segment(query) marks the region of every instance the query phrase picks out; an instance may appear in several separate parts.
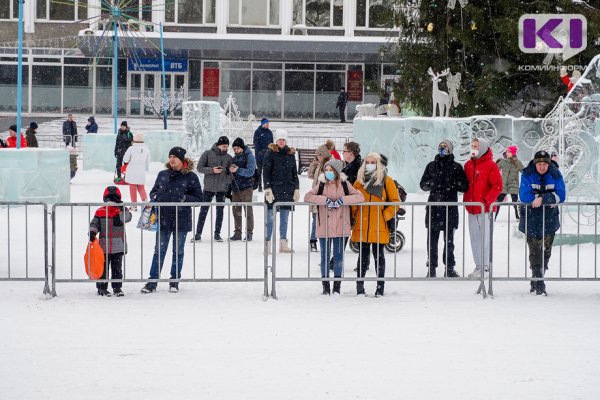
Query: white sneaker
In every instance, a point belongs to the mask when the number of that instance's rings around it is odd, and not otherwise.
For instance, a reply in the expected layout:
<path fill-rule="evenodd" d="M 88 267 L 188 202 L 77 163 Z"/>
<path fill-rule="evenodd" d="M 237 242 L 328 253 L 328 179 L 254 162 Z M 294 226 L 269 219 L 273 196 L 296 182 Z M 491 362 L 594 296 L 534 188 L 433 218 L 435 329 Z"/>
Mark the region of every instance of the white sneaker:
<path fill-rule="evenodd" d="M 481 269 L 480 267 L 476 267 L 472 272 L 468 274 L 468 278 L 481 278 Z"/>

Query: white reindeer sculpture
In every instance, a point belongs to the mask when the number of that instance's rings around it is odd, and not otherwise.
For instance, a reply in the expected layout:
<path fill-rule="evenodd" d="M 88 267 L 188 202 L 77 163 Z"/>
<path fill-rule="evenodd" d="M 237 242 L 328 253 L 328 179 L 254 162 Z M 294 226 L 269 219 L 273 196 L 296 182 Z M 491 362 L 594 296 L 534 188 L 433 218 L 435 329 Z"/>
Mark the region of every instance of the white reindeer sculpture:
<path fill-rule="evenodd" d="M 444 70 L 438 74 L 434 73 L 431 67 L 428 70 L 428 74 L 432 76 L 433 88 L 432 94 L 433 108 L 433 117 L 437 116 L 436 115 L 436 110 L 439 106 L 439 116 L 449 117 L 450 107 L 450 96 L 446 92 L 439 90 L 438 85 L 440 78 L 449 74 L 449 69 Z"/>

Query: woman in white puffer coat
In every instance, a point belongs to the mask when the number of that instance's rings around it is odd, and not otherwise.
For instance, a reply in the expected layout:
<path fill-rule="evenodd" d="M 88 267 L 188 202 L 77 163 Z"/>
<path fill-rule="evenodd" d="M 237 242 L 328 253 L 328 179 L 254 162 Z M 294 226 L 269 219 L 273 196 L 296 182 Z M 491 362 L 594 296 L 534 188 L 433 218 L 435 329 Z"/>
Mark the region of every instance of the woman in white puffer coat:
<path fill-rule="evenodd" d="M 146 175 L 151 159 L 150 151 L 144 143 L 144 137 L 142 133 L 138 133 L 133 138 L 133 144 L 127 150 L 123 158 L 123 162 L 126 166 L 125 181 L 129 184 L 131 201 L 133 202 L 137 202 L 137 193 L 139 193 L 142 202 L 147 202 L 148 196 L 145 189 Z M 132 210 L 136 210 L 138 207 L 132 207 Z"/>

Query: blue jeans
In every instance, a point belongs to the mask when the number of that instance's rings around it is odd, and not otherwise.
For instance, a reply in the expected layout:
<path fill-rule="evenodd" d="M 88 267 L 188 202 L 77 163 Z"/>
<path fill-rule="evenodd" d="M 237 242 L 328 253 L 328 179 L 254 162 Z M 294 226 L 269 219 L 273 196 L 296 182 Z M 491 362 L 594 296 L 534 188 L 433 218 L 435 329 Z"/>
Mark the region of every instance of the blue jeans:
<path fill-rule="evenodd" d="M 317 214 L 313 213 L 312 214 L 312 220 L 311 233 L 310 240 L 317 240 L 316 235 L 316 218 Z"/>
<path fill-rule="evenodd" d="M 160 229 L 160 232 L 157 232 L 155 248 L 150 271 L 150 279 L 159 279 L 169 243 L 171 235 L 173 235 L 173 248 L 172 263 L 170 277 L 172 279 L 177 279 L 181 277 L 181 272 L 183 263 L 185 243 L 187 232 L 185 231 L 173 231 L 166 229 Z M 156 287 L 157 283 L 155 282 L 150 284 Z M 158 259 L 160 254 L 160 268 Z"/>
<path fill-rule="evenodd" d="M 343 256 L 345 244 L 345 237 L 336 237 L 332 238 L 319 238 L 321 253 L 321 278 L 329 277 L 329 261 L 331 257 L 332 249 L 333 244 L 333 255 L 334 277 L 336 278 L 341 277 L 343 268 Z"/>
<path fill-rule="evenodd" d="M 279 211 L 280 217 L 278 222 L 279 224 L 280 239 L 287 239 L 287 235 L 288 219 L 290 211 L 289 209 L 281 209 L 280 207 Z M 267 210 L 267 229 L 266 236 L 265 240 L 270 241 L 272 236 L 273 224 L 273 218 L 274 208 Z"/>

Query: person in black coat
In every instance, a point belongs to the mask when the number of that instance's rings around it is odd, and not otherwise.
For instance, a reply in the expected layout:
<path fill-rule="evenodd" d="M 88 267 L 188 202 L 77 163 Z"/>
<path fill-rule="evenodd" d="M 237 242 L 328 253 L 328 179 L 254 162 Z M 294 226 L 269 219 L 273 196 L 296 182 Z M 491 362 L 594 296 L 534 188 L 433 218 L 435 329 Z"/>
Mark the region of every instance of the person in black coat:
<path fill-rule="evenodd" d="M 98 126 L 96 122 L 95 123 L 95 118 L 92 116 L 88 118 L 88 123 L 85 128 L 88 134 L 89 133 L 97 133 L 98 131 Z"/>
<path fill-rule="evenodd" d="M 358 143 L 354 142 L 349 142 L 344 144 L 343 151 L 343 158 L 345 165 L 342 171 L 347 177 L 347 181 L 353 185 L 357 178 L 358 171 L 361 165 L 362 161 L 360 154 L 360 147 Z"/>
<path fill-rule="evenodd" d="M 463 168 L 460 164 L 454 161 L 453 144 L 448 140 L 443 140 L 438 147 L 438 153 L 433 161 L 427 165 L 420 182 L 421 189 L 430 192 L 428 202 L 458 202 L 458 192 L 466 192 L 468 188 L 468 181 Z M 440 232 L 444 231 L 444 244 L 443 261 L 446 266 L 445 277 L 459 277 L 455 270 L 454 243 L 454 231 L 458 228 L 459 220 L 458 206 L 428 206 L 426 211 L 425 224 L 428 229 L 428 253 L 429 277 L 435 277 L 438 263 L 438 243 Z"/>
<path fill-rule="evenodd" d="M 121 169 L 123 162 L 123 158 L 127 150 L 132 144 L 133 140 L 133 136 L 129 129 L 126 121 L 123 121 L 117 134 L 115 145 L 114 154 L 117 160 L 116 165 L 117 178 L 116 178 L 115 182 L 121 181 Z"/>
<path fill-rule="evenodd" d="M 277 137 L 276 144 L 269 145 L 269 149 L 265 155 L 263 166 L 263 175 L 265 194 L 264 199 L 268 206 L 266 239 L 268 251 L 271 251 L 270 245 L 273 223 L 273 204 L 277 202 L 297 202 L 299 199 L 299 181 L 295 156 L 295 148 L 288 147 L 286 142 L 288 133 L 282 130 L 277 132 Z M 279 228 L 280 226 L 280 252 L 287 253 L 292 252 L 287 243 L 287 224 L 291 206 L 278 207 L 280 214 Z"/>
<path fill-rule="evenodd" d="M 194 168 L 193 161 L 185 157 L 186 150 L 180 147 L 173 147 L 169 153 L 169 162 L 165 165 L 167 169 L 159 172 L 154 185 L 149 195 L 151 202 L 182 203 L 183 206 L 170 206 L 160 207 L 158 211 L 159 229 L 156 235 L 155 251 L 153 256 L 149 279 L 159 279 L 171 235 L 173 236 L 173 258 L 170 279 L 180 279 L 187 233 L 192 230 L 192 211 L 190 206 L 183 205 L 185 203 L 202 202 L 202 189 L 197 175 L 193 172 Z M 150 293 L 156 291 L 157 282 L 149 282 L 142 288 L 141 293 Z M 178 291 L 178 282 L 170 282 L 170 291 L 174 292 Z"/>
<path fill-rule="evenodd" d="M 343 87 L 339 89 L 341 90 L 336 103 L 336 108 L 338 108 L 340 118 L 340 122 L 342 123 L 346 122 L 345 117 L 345 110 L 347 102 L 347 94 L 344 87 Z"/>
<path fill-rule="evenodd" d="M 76 123 L 73 119 L 73 115 L 68 113 L 67 120 L 63 122 L 62 132 L 63 134 L 63 139 L 66 147 L 70 144 L 74 147 L 76 147 L 77 137 L 77 128 Z"/>
<path fill-rule="evenodd" d="M 255 130 L 253 138 L 253 144 L 255 148 L 255 157 L 257 165 L 256 173 L 254 179 L 254 189 L 259 189 L 259 193 L 263 191 L 261 174 L 264 156 L 268 150 L 268 146 L 273 142 L 273 134 L 269 127 L 269 120 L 266 118 L 262 118 L 260 126 Z"/>

